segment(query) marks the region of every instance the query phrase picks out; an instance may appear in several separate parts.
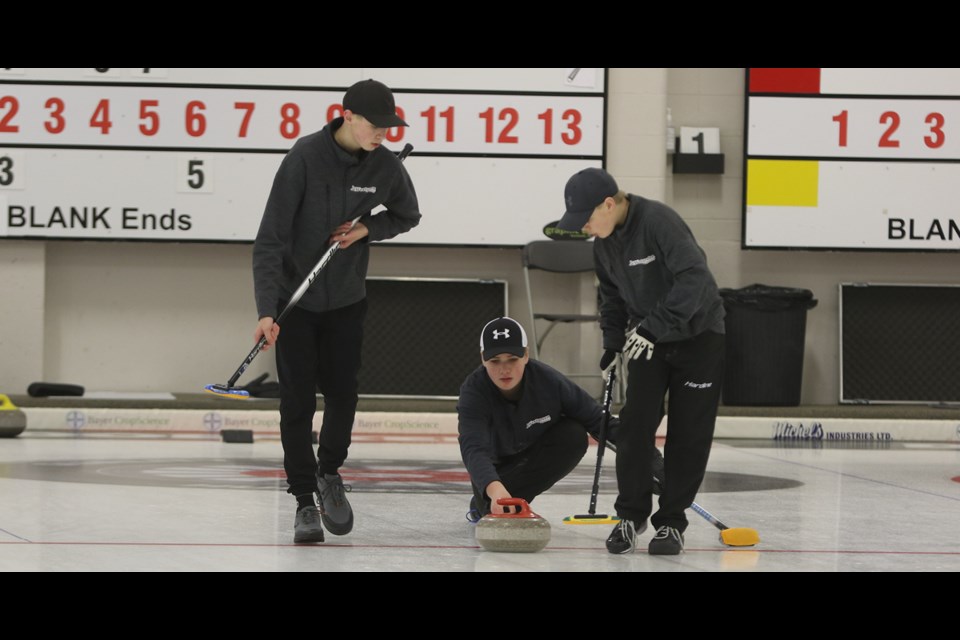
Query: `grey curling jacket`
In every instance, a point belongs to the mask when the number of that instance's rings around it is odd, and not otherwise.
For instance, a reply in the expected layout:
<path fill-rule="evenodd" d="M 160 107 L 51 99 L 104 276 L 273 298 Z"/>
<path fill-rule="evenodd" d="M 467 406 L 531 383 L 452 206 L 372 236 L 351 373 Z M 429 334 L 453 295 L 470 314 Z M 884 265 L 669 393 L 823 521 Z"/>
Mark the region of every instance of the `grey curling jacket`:
<path fill-rule="evenodd" d="M 630 194 L 628 214 L 625 223 L 606 239 L 596 239 L 594 249 L 595 265 L 601 292 L 601 325 L 604 349 L 621 351 L 626 341 L 625 331 L 639 325 L 659 342 L 677 342 L 695 337 L 708 330 L 723 334 L 725 312 L 715 279 L 708 267 L 706 257 L 686 223 L 675 211 L 662 203 Z"/>
<path fill-rule="evenodd" d="M 330 311 L 356 303 L 366 297 L 365 284 L 369 258 L 369 242 L 388 239 L 414 228 L 421 218 L 417 196 L 407 171 L 392 151 L 384 147 L 355 156 L 338 145 L 332 135 L 343 123 L 343 118 L 338 118 L 319 131 L 299 139 L 284 158 L 276 174 L 254 245 L 253 264 L 256 303 L 259 317 L 278 317 L 280 300 L 288 300 L 327 250 L 329 236 L 341 224 L 361 215 L 360 222 L 368 228 L 369 236 L 336 254 L 302 297 L 298 306 L 314 312 Z M 374 215 L 370 212 L 381 204 L 387 208 Z"/>

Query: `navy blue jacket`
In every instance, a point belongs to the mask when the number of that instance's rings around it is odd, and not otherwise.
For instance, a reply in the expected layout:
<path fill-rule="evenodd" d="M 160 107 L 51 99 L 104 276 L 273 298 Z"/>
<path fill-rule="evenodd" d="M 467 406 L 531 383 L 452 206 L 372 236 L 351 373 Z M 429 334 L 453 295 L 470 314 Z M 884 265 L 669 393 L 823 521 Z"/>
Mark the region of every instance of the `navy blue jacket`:
<path fill-rule="evenodd" d="M 531 446 L 537 439 L 563 418 L 570 418 L 582 424 L 588 432 L 597 437 L 602 425 L 603 415 L 602 408 L 587 392 L 550 366 L 538 361 L 530 360 L 524 370 L 522 394 L 518 402 L 510 402 L 490 379 L 483 365 L 469 375 L 461 387 L 457 408 L 459 439 L 462 458 L 473 483 L 482 490 L 493 481 L 500 480 L 495 465 Z M 611 432 L 615 426 L 611 420 Z"/>

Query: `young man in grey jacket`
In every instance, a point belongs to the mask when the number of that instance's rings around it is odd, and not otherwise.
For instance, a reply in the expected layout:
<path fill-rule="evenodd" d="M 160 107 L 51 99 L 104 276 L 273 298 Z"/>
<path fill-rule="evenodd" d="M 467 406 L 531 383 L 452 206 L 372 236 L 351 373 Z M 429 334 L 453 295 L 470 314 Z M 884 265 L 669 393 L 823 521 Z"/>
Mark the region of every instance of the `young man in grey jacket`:
<path fill-rule="evenodd" d="M 604 170 L 591 168 L 576 173 L 565 186 L 566 211 L 558 227 L 587 233 L 595 238 L 595 266 L 601 290 L 601 326 L 605 351 L 600 367 L 608 370 L 621 350 L 628 365 L 628 385 L 621 421 L 616 464 L 619 495 L 615 506 L 621 519 L 605 543 L 611 554 L 634 551 L 637 536 L 646 529 L 648 517 L 657 530 L 647 549 L 651 554 L 676 555 L 683 550 L 683 534 L 687 525 L 685 511 L 693 502 L 704 476 L 712 442 L 724 370 L 724 308 L 714 277 L 707 265 L 706 257 L 686 223 L 667 205 L 620 191 L 614 178 Z M 665 480 L 657 512 L 652 515 L 652 484 L 649 463 L 667 392 L 670 397 L 665 451 Z"/>
<path fill-rule="evenodd" d="M 349 88 L 343 98 L 343 114 L 318 132 L 300 138 L 285 157 L 275 177 L 254 246 L 253 263 L 256 303 L 260 319 L 253 339 L 267 338 L 265 349 L 275 344 L 280 391 L 281 436 L 289 493 L 296 496 L 298 507 L 294 528 L 294 542 L 323 542 L 325 529 L 336 535 L 345 535 L 353 529 L 353 513 L 338 471 L 347 457 L 358 398 L 357 391 L 366 304 L 365 279 L 368 266 L 370 241 L 387 240 L 416 226 L 421 218 L 417 197 L 409 175 L 394 153 L 382 146 L 388 128 L 407 125 L 398 115 L 391 90 L 375 80 L 362 80 Z M 337 241 L 341 248 L 279 327 L 274 320 L 328 247 Z M 318 388 L 325 400 L 317 456 L 312 451 L 312 428 Z M 314 491 L 320 496 L 320 509 L 313 500 Z M 350 223 L 356 216 L 363 216 L 351 230 Z M 381 204 L 386 210 L 371 214 Z"/>

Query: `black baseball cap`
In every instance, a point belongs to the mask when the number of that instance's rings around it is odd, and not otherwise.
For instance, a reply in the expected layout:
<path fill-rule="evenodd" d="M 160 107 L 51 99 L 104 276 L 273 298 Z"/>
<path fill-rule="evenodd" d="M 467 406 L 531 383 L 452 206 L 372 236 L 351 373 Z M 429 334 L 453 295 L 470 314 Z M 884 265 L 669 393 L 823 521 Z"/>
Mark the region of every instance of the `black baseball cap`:
<path fill-rule="evenodd" d="M 608 197 L 614 196 L 619 192 L 619 188 L 614 178 L 605 170 L 597 168 L 588 168 L 580 171 L 570 178 L 566 184 L 565 193 L 566 211 L 557 226 L 560 230 L 571 231 L 580 231 L 586 224 L 595 209 Z"/>
<path fill-rule="evenodd" d="M 357 82 L 348 89 L 343 98 L 343 108 L 361 116 L 377 127 L 388 128 L 409 125 L 397 115 L 395 101 L 392 91 L 384 84 L 372 79 L 368 79 Z"/>
<path fill-rule="evenodd" d="M 483 329 L 481 335 L 480 346 L 483 360 L 487 361 L 499 355 L 506 353 L 521 357 L 526 356 L 527 338 L 525 331 L 518 322 L 508 317 L 501 317 L 487 323 Z"/>

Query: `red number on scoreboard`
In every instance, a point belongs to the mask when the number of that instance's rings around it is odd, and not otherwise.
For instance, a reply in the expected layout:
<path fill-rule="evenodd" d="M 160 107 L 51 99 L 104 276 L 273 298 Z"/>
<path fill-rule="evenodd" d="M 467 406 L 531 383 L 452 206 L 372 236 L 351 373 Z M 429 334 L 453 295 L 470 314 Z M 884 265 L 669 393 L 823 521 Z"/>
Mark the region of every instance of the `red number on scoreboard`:
<path fill-rule="evenodd" d="M 888 111 L 882 114 L 880 118 L 880 123 L 889 125 L 887 129 L 880 139 L 879 146 L 885 148 L 899 148 L 900 142 L 892 137 L 899 127 L 900 123 L 900 116 L 896 112 Z"/>
<path fill-rule="evenodd" d="M 0 99 L 0 109 L 4 109 L 9 107 L 9 111 L 0 120 L 0 133 L 15 133 L 19 131 L 19 126 L 11 124 L 12 120 L 19 108 L 18 100 L 11 96 L 5 96 Z"/>
<path fill-rule="evenodd" d="M 498 120 L 507 122 L 497 137 L 497 143 L 504 144 L 514 144 L 518 143 L 518 137 L 515 135 L 511 135 L 511 131 L 515 128 L 519 120 L 519 114 L 517 110 L 513 108 L 508 107 L 500 110 Z M 492 143 L 494 136 L 494 110 L 492 106 L 478 115 L 485 120 L 485 143 Z"/>
<path fill-rule="evenodd" d="M 242 138 L 247 137 L 249 124 L 253 113 L 255 109 L 255 103 L 251 102 L 235 102 L 235 109 L 243 110 L 244 114 L 239 128 L 238 137 Z"/>
<path fill-rule="evenodd" d="M 158 132 L 160 123 L 159 119 L 159 115 L 154 109 L 159 106 L 159 101 L 155 100 L 140 100 L 140 119 L 146 122 L 139 125 L 139 129 L 144 136 L 153 136 Z"/>
<path fill-rule="evenodd" d="M 848 143 L 848 112 L 845 110 L 831 119 L 839 124 L 839 134 L 838 143 L 840 147 L 846 147 Z"/>
<path fill-rule="evenodd" d="M 100 128 L 102 136 L 108 134 L 113 125 L 109 115 L 109 100 L 102 98 L 99 102 L 89 122 L 91 128 Z"/>
<path fill-rule="evenodd" d="M 927 147 L 934 149 L 942 147 L 945 142 L 945 135 L 943 129 L 945 122 L 944 116 L 940 113 L 934 112 L 927 115 L 925 122 L 926 124 L 930 125 L 930 131 L 932 135 L 924 137 L 924 141 Z"/>
<path fill-rule="evenodd" d="M 44 122 L 44 127 L 49 133 L 56 134 L 61 133 L 64 129 L 66 124 L 63 115 L 65 108 L 65 104 L 62 99 L 54 97 L 49 99 L 45 103 L 45 108 L 50 109 L 50 116 L 52 120 Z"/>

